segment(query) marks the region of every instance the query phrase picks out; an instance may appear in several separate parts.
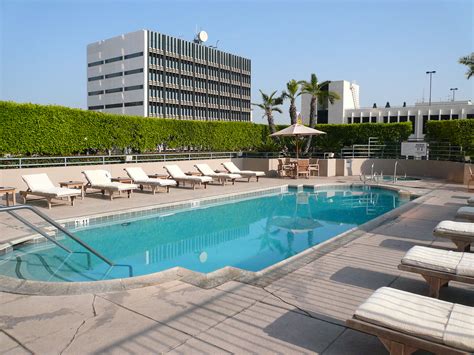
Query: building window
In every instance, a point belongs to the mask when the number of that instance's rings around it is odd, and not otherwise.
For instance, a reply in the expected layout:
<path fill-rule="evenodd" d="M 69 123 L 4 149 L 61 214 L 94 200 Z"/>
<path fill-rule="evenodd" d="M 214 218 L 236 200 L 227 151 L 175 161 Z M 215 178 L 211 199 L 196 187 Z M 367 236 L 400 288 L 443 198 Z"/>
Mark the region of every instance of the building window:
<path fill-rule="evenodd" d="M 88 67 L 92 67 L 94 66 L 101 65 L 105 62 L 103 60 L 94 62 L 88 64 Z"/>
<path fill-rule="evenodd" d="M 136 52 L 138 53 L 129 54 L 124 56 L 124 59 L 129 59 L 143 56 L 143 52 Z"/>
<path fill-rule="evenodd" d="M 89 106 L 88 109 L 91 110 L 95 110 L 104 109 L 104 106 L 102 105 L 99 105 L 95 106 Z"/>
<path fill-rule="evenodd" d="M 448 114 L 443 114 L 445 115 L 441 115 L 441 120 L 450 120 L 450 115 Z"/>
<path fill-rule="evenodd" d="M 467 114 L 466 117 L 468 119 L 473 119 L 474 118 L 474 114 Z"/>
<path fill-rule="evenodd" d="M 383 118 L 383 122 L 386 123 L 388 123 L 388 116 L 384 116 Z"/>
<path fill-rule="evenodd" d="M 116 103 L 118 104 L 113 104 L 105 105 L 106 110 L 107 109 L 112 108 L 119 108 L 123 107 L 123 104 L 121 103 Z"/>
<path fill-rule="evenodd" d="M 360 123 L 361 120 L 360 117 L 354 117 L 353 119 L 353 123 Z"/>
<path fill-rule="evenodd" d="M 407 122 L 408 118 L 407 116 L 400 116 L 400 122 Z"/>
<path fill-rule="evenodd" d="M 121 56 L 118 57 L 110 58 L 106 60 L 105 59 L 105 63 L 110 63 L 118 61 L 120 61 L 124 58 Z"/>
<path fill-rule="evenodd" d="M 390 123 L 397 123 L 398 119 L 398 117 L 396 116 L 390 116 Z"/>
<path fill-rule="evenodd" d="M 89 78 L 88 79 L 89 82 L 94 81 L 100 80 L 104 79 L 104 77 L 102 74 L 101 76 L 97 76 Z"/>
<path fill-rule="evenodd" d="M 377 117 L 376 116 L 372 116 L 371 118 L 371 122 L 373 123 L 377 123 Z"/>
<path fill-rule="evenodd" d="M 453 114 L 451 118 L 454 120 L 454 119 L 458 119 L 459 117 L 459 115 L 457 114 Z"/>
<path fill-rule="evenodd" d="M 370 117 L 363 117 L 362 122 L 365 123 L 369 123 L 370 121 Z"/>
<path fill-rule="evenodd" d="M 121 88 L 113 88 L 115 89 L 111 89 L 105 90 L 105 93 L 114 93 L 121 92 L 124 90 Z"/>
<path fill-rule="evenodd" d="M 88 92 L 88 96 L 94 96 L 103 94 L 105 92 L 102 90 L 98 91 L 96 91 Z"/>
<path fill-rule="evenodd" d="M 130 75 L 134 74 L 141 73 L 143 72 L 143 68 L 141 68 L 139 69 L 129 70 L 124 72 L 124 75 Z"/>
<path fill-rule="evenodd" d="M 105 75 L 106 80 L 108 78 L 119 77 L 123 75 L 123 73 L 121 72 L 116 72 L 118 73 L 113 73 Z"/>
<path fill-rule="evenodd" d="M 137 86 L 132 86 L 126 87 L 125 86 L 124 91 L 128 91 L 137 90 L 143 89 L 143 85 L 135 85 Z"/>
<path fill-rule="evenodd" d="M 138 101 L 140 102 L 129 102 L 124 104 L 125 107 L 140 106 L 144 105 L 143 104 L 143 101 Z"/>

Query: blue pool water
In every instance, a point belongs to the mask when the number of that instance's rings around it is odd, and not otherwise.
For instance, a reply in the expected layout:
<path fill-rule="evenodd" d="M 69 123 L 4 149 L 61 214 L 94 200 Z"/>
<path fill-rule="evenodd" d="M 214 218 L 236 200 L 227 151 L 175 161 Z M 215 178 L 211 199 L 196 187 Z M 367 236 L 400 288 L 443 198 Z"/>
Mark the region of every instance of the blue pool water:
<path fill-rule="evenodd" d="M 132 265 L 134 276 L 149 274 L 178 266 L 205 273 L 211 272 L 226 266 L 231 266 L 251 271 L 258 271 L 285 259 L 391 210 L 408 201 L 392 191 L 380 187 L 349 187 L 322 190 L 306 189 L 300 191 L 290 188 L 288 192 L 243 200 L 232 201 L 207 207 L 176 211 L 139 220 L 122 220 L 110 225 L 98 226 L 75 231 L 77 236 L 117 264 Z M 12 252 L 0 257 L 0 273 L 11 277 L 47 281 L 89 281 L 128 277 L 128 269 L 119 265 L 111 268 L 95 256 L 87 253 L 79 245 L 65 237 L 60 241 L 78 253 L 69 254 L 50 242 L 19 246 Z"/>

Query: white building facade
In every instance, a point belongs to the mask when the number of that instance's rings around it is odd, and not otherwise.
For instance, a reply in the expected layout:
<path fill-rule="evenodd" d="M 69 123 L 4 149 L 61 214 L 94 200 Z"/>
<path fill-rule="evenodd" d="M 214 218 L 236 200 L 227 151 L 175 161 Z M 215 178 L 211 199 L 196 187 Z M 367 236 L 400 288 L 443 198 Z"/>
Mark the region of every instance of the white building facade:
<path fill-rule="evenodd" d="M 423 139 L 426 129 L 426 122 L 430 120 L 439 120 L 470 119 L 474 118 L 474 105 L 469 101 L 461 101 L 431 102 L 431 105 L 425 102 L 415 104 L 411 106 L 406 105 L 390 107 L 373 107 L 361 108 L 359 104 L 359 85 L 342 80 L 340 81 L 331 81 L 325 89 L 336 92 L 340 95 L 341 100 L 336 100 L 334 104 L 324 103 L 318 103 L 318 123 L 342 124 L 375 123 L 383 123 L 412 122 L 413 132 L 409 139 Z M 309 122 L 310 96 L 303 94 L 301 101 L 301 109 L 303 120 L 306 125 Z"/>
<path fill-rule="evenodd" d="M 89 110 L 121 114 L 181 119 L 235 121 L 251 121 L 250 99 L 251 93 L 251 60 L 228 53 L 197 43 L 183 40 L 152 31 L 141 30 L 87 45 L 87 102 Z"/>

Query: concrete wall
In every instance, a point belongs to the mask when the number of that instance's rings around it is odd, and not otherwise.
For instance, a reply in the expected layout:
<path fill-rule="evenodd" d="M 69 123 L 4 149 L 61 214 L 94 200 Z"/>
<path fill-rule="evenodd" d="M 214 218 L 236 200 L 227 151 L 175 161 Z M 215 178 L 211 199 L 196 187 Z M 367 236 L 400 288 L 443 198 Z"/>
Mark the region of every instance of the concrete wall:
<path fill-rule="evenodd" d="M 467 172 L 467 164 L 455 162 L 443 161 L 421 160 L 398 160 L 397 171 L 397 175 L 404 175 L 420 177 L 427 177 L 445 179 L 452 182 L 461 183 L 466 182 Z M 336 171 L 338 176 L 357 176 L 361 174 L 371 174 L 372 168 L 372 164 L 374 164 L 374 172 L 379 174 L 390 175 L 394 175 L 395 160 L 391 159 L 338 159 Z"/>
<path fill-rule="evenodd" d="M 213 159 L 211 160 L 192 160 L 188 161 L 164 162 L 142 163 L 134 164 L 130 163 L 124 164 L 95 165 L 83 166 L 54 167 L 38 168 L 33 168 L 11 169 L 0 170 L 0 186 L 12 186 L 23 191 L 27 187 L 21 177 L 22 175 L 42 173 L 47 173 L 54 184 L 58 184 L 61 181 L 77 180 L 86 182 L 85 178 L 81 172 L 85 170 L 95 170 L 104 169 L 109 171 L 113 177 L 126 177 L 127 175 L 123 168 L 128 167 L 141 166 L 147 174 L 166 173 L 162 166 L 169 164 L 178 164 L 184 172 L 195 171 L 194 164 L 201 163 L 206 163 L 213 169 L 225 170 L 220 164 L 230 159 Z M 243 168 L 242 158 L 231 159 L 238 167 Z"/>

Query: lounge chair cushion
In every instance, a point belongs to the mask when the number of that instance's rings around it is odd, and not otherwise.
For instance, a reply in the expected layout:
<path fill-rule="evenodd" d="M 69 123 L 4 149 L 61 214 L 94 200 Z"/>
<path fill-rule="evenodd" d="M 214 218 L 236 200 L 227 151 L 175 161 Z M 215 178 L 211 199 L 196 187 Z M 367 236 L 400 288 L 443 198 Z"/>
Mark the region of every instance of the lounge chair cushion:
<path fill-rule="evenodd" d="M 437 342 L 442 344 L 445 327 L 452 308 L 452 303 L 437 300 L 386 287 L 382 287 L 377 290 L 356 310 L 355 314 L 356 318 L 385 327 Z"/>
<path fill-rule="evenodd" d="M 458 304 L 454 304 L 446 327 L 443 340 L 445 344 L 449 345 L 455 348 L 462 349 L 470 352 L 474 352 L 474 307 L 470 307 Z"/>
<path fill-rule="evenodd" d="M 135 181 L 145 181 L 149 179 L 148 175 L 147 175 L 141 167 L 126 167 L 125 170 L 131 179 Z"/>
<path fill-rule="evenodd" d="M 125 191 L 132 190 L 137 188 L 139 187 L 135 184 L 128 184 L 117 182 L 109 182 L 111 183 L 103 184 L 91 184 L 91 187 L 102 190 L 113 191 Z"/>
<path fill-rule="evenodd" d="M 28 186 L 28 188 L 32 191 L 40 191 L 52 188 L 55 188 L 54 184 L 51 181 L 46 173 L 39 173 L 41 174 L 37 174 L 23 175 L 22 178 Z"/>
<path fill-rule="evenodd" d="M 209 165 L 205 164 L 195 164 L 196 167 L 203 175 L 208 176 L 220 178 L 233 179 L 237 179 L 242 178 L 242 176 L 238 174 L 228 173 L 221 172 L 217 173 L 210 168 Z"/>
<path fill-rule="evenodd" d="M 438 236 L 451 236 L 456 235 L 468 237 L 474 237 L 474 223 L 464 222 L 451 221 L 445 220 L 447 221 L 442 221 L 436 226 L 434 230 L 434 234 Z"/>
<path fill-rule="evenodd" d="M 135 183 L 143 185 L 154 185 L 162 187 L 169 186 L 176 186 L 176 181 L 169 179 L 149 178 L 148 176 L 141 167 L 129 167 L 125 169 L 129 176 Z"/>
<path fill-rule="evenodd" d="M 474 277 L 474 254 L 433 248 L 421 246 L 415 246 L 408 251 L 402 259 L 402 264 L 405 265 L 414 266 L 447 273 L 451 273 L 455 275 Z"/>
<path fill-rule="evenodd" d="M 179 166 L 175 165 L 166 165 L 165 168 L 172 177 L 176 180 L 193 181 L 191 182 L 202 183 L 211 182 L 212 178 L 205 176 L 189 176 L 184 173 Z"/>
<path fill-rule="evenodd" d="M 364 321 L 397 331 L 414 336 L 467 351 L 474 351 L 474 340 L 472 328 L 474 320 L 473 308 L 455 304 L 386 287 L 382 287 L 374 292 L 355 312 L 355 317 Z"/>
<path fill-rule="evenodd" d="M 232 162 L 226 162 L 222 164 L 224 165 L 224 167 L 231 173 L 244 175 L 245 176 L 265 176 L 265 173 L 261 171 L 241 170 Z"/>
<path fill-rule="evenodd" d="M 111 183 L 111 176 L 109 172 L 105 170 L 87 170 L 83 172 L 87 179 L 91 185 L 98 185 L 96 186 L 103 185 L 101 186 L 107 185 Z"/>
<path fill-rule="evenodd" d="M 457 217 L 467 219 L 474 219 L 474 207 L 466 206 L 459 208 L 456 215 Z"/>
<path fill-rule="evenodd" d="M 27 185 L 30 192 L 39 196 L 52 197 L 56 197 L 77 196 L 81 194 L 81 190 L 57 187 L 53 184 L 46 173 L 42 173 L 38 174 L 33 174 L 21 176 Z"/>
<path fill-rule="evenodd" d="M 462 257 L 457 267 L 456 272 L 459 275 L 463 276 L 474 277 L 474 254 L 472 253 L 465 252 Z"/>
<path fill-rule="evenodd" d="M 401 260 L 402 264 L 407 265 L 420 267 L 454 274 L 456 273 L 456 269 L 460 262 L 463 255 L 463 253 L 449 250 L 438 249 L 421 246 L 414 246 L 409 250 Z"/>
<path fill-rule="evenodd" d="M 474 206 L 474 196 L 472 197 L 470 197 L 467 201 L 468 205 Z"/>

